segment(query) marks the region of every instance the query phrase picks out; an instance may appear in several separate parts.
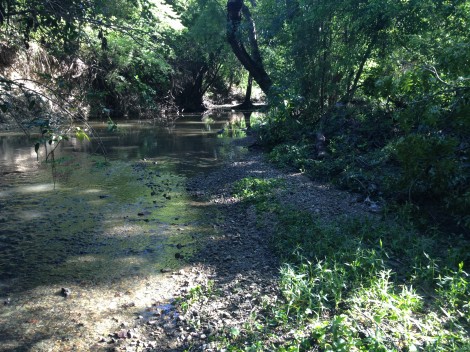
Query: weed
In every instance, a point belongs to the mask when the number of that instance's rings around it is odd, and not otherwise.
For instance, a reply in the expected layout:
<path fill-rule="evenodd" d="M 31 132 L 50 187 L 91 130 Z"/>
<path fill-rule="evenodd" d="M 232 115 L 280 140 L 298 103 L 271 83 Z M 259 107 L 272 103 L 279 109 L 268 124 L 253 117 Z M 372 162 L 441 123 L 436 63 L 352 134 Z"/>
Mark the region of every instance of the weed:
<path fill-rule="evenodd" d="M 244 330 L 224 342 L 228 351 L 311 351 L 470 351 L 470 279 L 464 268 L 464 260 L 468 259 L 468 242 L 459 237 L 447 239 L 436 227 L 424 233 L 418 232 L 413 223 L 392 218 L 360 220 L 340 219 L 333 222 L 321 221 L 308 213 L 279 206 L 272 195 L 278 185 L 276 181 L 251 179 L 240 180 L 233 189 L 243 201 L 256 204 L 259 212 L 271 212 L 275 219 L 272 237 L 272 248 L 285 261 L 280 270 L 280 290 L 282 296 L 275 300 L 262 300 L 262 313 L 251 317 L 244 326 Z"/>

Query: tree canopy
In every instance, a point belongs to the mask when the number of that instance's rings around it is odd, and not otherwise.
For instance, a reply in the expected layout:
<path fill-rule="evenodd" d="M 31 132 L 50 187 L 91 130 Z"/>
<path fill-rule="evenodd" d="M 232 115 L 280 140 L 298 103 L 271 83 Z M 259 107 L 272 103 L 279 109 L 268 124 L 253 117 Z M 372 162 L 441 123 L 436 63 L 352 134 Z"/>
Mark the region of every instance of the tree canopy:
<path fill-rule="evenodd" d="M 263 123 L 248 127 L 254 134 L 270 161 L 356 193 L 358 203 L 369 211 L 381 214 L 386 221 L 365 218 L 360 221 L 317 219 L 322 215 L 284 206 L 279 179 L 268 180 L 249 177 L 233 183 L 234 196 L 267 219 L 277 254 L 289 260 L 281 271 L 280 299 L 255 301 L 250 294 L 249 301 L 263 305 L 260 316 L 250 313 L 251 325 L 246 323 L 242 332 L 235 328 L 223 330 L 223 344 L 234 344 L 227 351 L 295 350 L 356 351 L 441 351 L 469 350 L 470 284 L 463 263 L 469 259 L 470 203 L 470 0 L 4 0 L 0 0 L 0 125 L 12 119 L 28 134 L 31 127 L 40 136 L 34 145 L 36 152 L 43 144 L 52 160 L 55 146 L 71 135 L 82 141 L 90 136 L 75 122 L 90 119 L 107 119 L 110 130 L 116 129 L 115 118 L 154 118 L 173 113 L 200 112 L 212 105 L 230 104 L 230 108 L 249 106 L 253 80 L 267 104 Z"/>
<path fill-rule="evenodd" d="M 384 189 L 399 191 L 400 198 L 412 200 L 431 195 L 459 206 L 459 213 L 469 205 L 468 172 L 470 46 L 469 37 L 470 5 L 468 1 L 429 0 L 423 1 L 344 0 L 324 1 L 287 0 L 283 2 L 268 0 L 251 1 L 235 0 L 121 0 L 115 1 L 1 0 L 0 5 L 1 86 L 0 105 L 3 114 L 22 115 L 28 111 L 50 111 L 49 120 L 59 120 L 60 113 L 72 118 L 150 116 L 168 111 L 200 111 L 205 109 L 204 100 L 210 98 L 216 103 L 230 101 L 236 87 L 242 88 L 254 79 L 265 93 L 271 108 L 271 126 L 286 125 L 282 128 L 269 130 L 264 137 L 266 144 L 276 146 L 292 139 L 318 134 L 319 140 L 314 143 L 322 156 L 336 152 L 377 152 L 387 156 L 379 159 L 395 170 L 392 177 L 368 180 L 368 170 L 360 169 L 353 172 L 345 165 L 332 167 L 326 174 L 341 174 L 345 184 L 367 189 L 366 183 L 380 183 Z M 457 195 L 451 202 L 449 194 Z"/>

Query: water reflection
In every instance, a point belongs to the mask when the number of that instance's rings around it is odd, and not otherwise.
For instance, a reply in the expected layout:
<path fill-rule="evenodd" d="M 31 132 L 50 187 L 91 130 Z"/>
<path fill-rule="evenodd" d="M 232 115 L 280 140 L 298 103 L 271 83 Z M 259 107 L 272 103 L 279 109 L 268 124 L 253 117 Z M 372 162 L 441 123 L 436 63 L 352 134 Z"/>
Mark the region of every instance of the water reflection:
<path fill-rule="evenodd" d="M 180 116 L 170 125 L 162 126 L 146 121 L 118 123 L 118 132 L 108 132 L 106 122 L 92 122 L 91 126 L 96 135 L 90 142 L 80 142 L 74 139 L 64 143 L 56 151 L 56 183 L 52 179 L 50 164 L 44 162 L 44 151 L 37 162 L 33 138 L 29 140 L 22 134 L 0 134 L 0 299 L 11 298 L 12 305 L 4 306 L 0 312 L 0 350 L 16 350 L 34 343 L 30 340 L 35 334 L 42 337 L 44 345 L 31 348 L 38 351 L 65 350 L 64 346 L 53 348 L 53 341 L 73 344 L 90 342 L 67 316 L 82 314 L 81 322 L 89 327 L 88 333 L 93 339 L 113 324 L 111 317 L 131 312 L 114 311 L 129 299 L 144 305 L 155 295 L 160 267 L 176 267 L 175 256 L 178 244 L 194 243 L 195 238 L 211 231 L 212 227 L 201 220 L 200 210 L 191 206 L 185 188 L 186 177 L 217 165 L 223 160 L 243 151 L 233 149 L 218 131 L 225 130 L 234 136 L 248 126 L 245 116 L 241 113 L 205 115 Z M 71 287 L 74 297 L 73 308 L 57 294 L 63 286 Z M 101 144 L 105 147 L 110 162 L 106 163 L 100 154 Z M 132 292 L 122 297 L 115 294 L 119 291 Z M 191 246 L 184 246 L 185 250 L 191 251 Z M 31 334 L 22 333 L 27 329 Z"/>
<path fill-rule="evenodd" d="M 56 157 L 80 152 L 91 153 L 101 153 L 101 143 L 111 159 L 127 160 L 147 158 L 170 157 L 196 158 L 214 157 L 214 150 L 217 146 L 214 139 L 216 131 L 228 126 L 240 125 L 244 120 L 243 127 L 249 127 L 249 120 L 243 113 L 235 112 L 228 113 L 219 112 L 209 115 L 181 115 L 176 117 L 172 123 L 164 127 L 153 121 L 127 121 L 122 123 L 118 122 L 118 132 L 107 132 L 107 122 L 90 122 L 93 130 L 88 132 L 93 137 L 91 142 L 77 140 L 73 138 L 67 142 L 63 142 L 62 146 L 57 152 Z M 34 136 L 30 139 L 21 134 L 2 134 L 0 138 L 0 177 L 10 175 L 16 172 L 27 172 L 37 169 L 36 156 L 33 146 L 35 142 Z M 44 158 L 45 154 L 40 154 L 40 158 Z"/>

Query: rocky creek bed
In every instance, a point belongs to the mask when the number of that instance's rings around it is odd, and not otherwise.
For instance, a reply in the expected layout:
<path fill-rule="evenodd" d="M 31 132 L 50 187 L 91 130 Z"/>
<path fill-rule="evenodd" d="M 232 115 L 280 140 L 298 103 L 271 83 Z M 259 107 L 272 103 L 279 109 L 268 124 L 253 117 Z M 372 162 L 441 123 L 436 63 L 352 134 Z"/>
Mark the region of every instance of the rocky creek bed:
<path fill-rule="evenodd" d="M 248 177 L 283 179 L 286 186 L 277 193 L 278 201 L 325 218 L 374 216 L 368 204 L 358 200 L 358 196 L 336 190 L 328 185 L 312 182 L 301 174 L 279 170 L 267 162 L 261 152 L 252 150 L 212 172 L 194 177 L 188 181 L 187 190 L 191 195 L 195 206 L 200 207 L 210 220 L 214 233 L 203 240 L 202 248 L 189 258 L 180 258 L 188 264 L 181 270 L 163 269 L 166 294 L 172 299 L 156 301 L 145 309 L 145 313 L 136 313 L 134 321 L 122 323 L 96 344 L 93 348 L 114 351 L 216 351 L 222 350 L 218 342 L 234 334 L 242 336 L 245 325 L 254 314 L 262 314 L 263 303 L 281 299 L 277 283 L 279 267 L 278 259 L 271 252 L 269 244 L 275 219 L 259 219 L 253 206 L 247 206 L 232 196 L 232 186 L 235 181 Z M 249 145 L 254 141 L 250 138 L 236 141 L 237 145 Z M 278 340 L 290 337 L 279 335 Z"/>

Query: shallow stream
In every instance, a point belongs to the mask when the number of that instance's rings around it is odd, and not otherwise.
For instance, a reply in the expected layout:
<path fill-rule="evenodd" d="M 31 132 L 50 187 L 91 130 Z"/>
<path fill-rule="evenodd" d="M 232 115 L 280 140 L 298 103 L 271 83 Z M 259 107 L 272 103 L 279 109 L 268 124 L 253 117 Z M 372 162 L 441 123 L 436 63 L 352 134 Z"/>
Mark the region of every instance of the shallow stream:
<path fill-rule="evenodd" d="M 197 248 L 199 241 L 211 233 L 214 216 L 205 214 L 203 208 L 192 201 L 186 189 L 187 178 L 215 167 L 243 151 L 229 144 L 228 134 L 239 134 L 239 129 L 232 126 L 244 126 L 244 115 L 222 113 L 203 117 L 195 115 L 179 116 L 173 123 L 162 126 L 151 121 L 132 121 L 118 122 L 118 131 L 108 133 L 106 122 L 90 123 L 97 134 L 91 141 L 69 140 L 55 151 L 55 170 L 46 162 L 44 152 L 36 159 L 34 139 L 28 140 L 22 133 L 4 133 L 0 135 L 0 351 L 87 351 L 104 336 L 117 327 L 128 325 L 137 314 L 153 304 L 169 299 L 161 271 L 178 270 Z M 106 148 L 107 162 L 101 154 L 101 144 Z M 69 289 L 70 295 L 64 296 L 62 288 Z"/>

